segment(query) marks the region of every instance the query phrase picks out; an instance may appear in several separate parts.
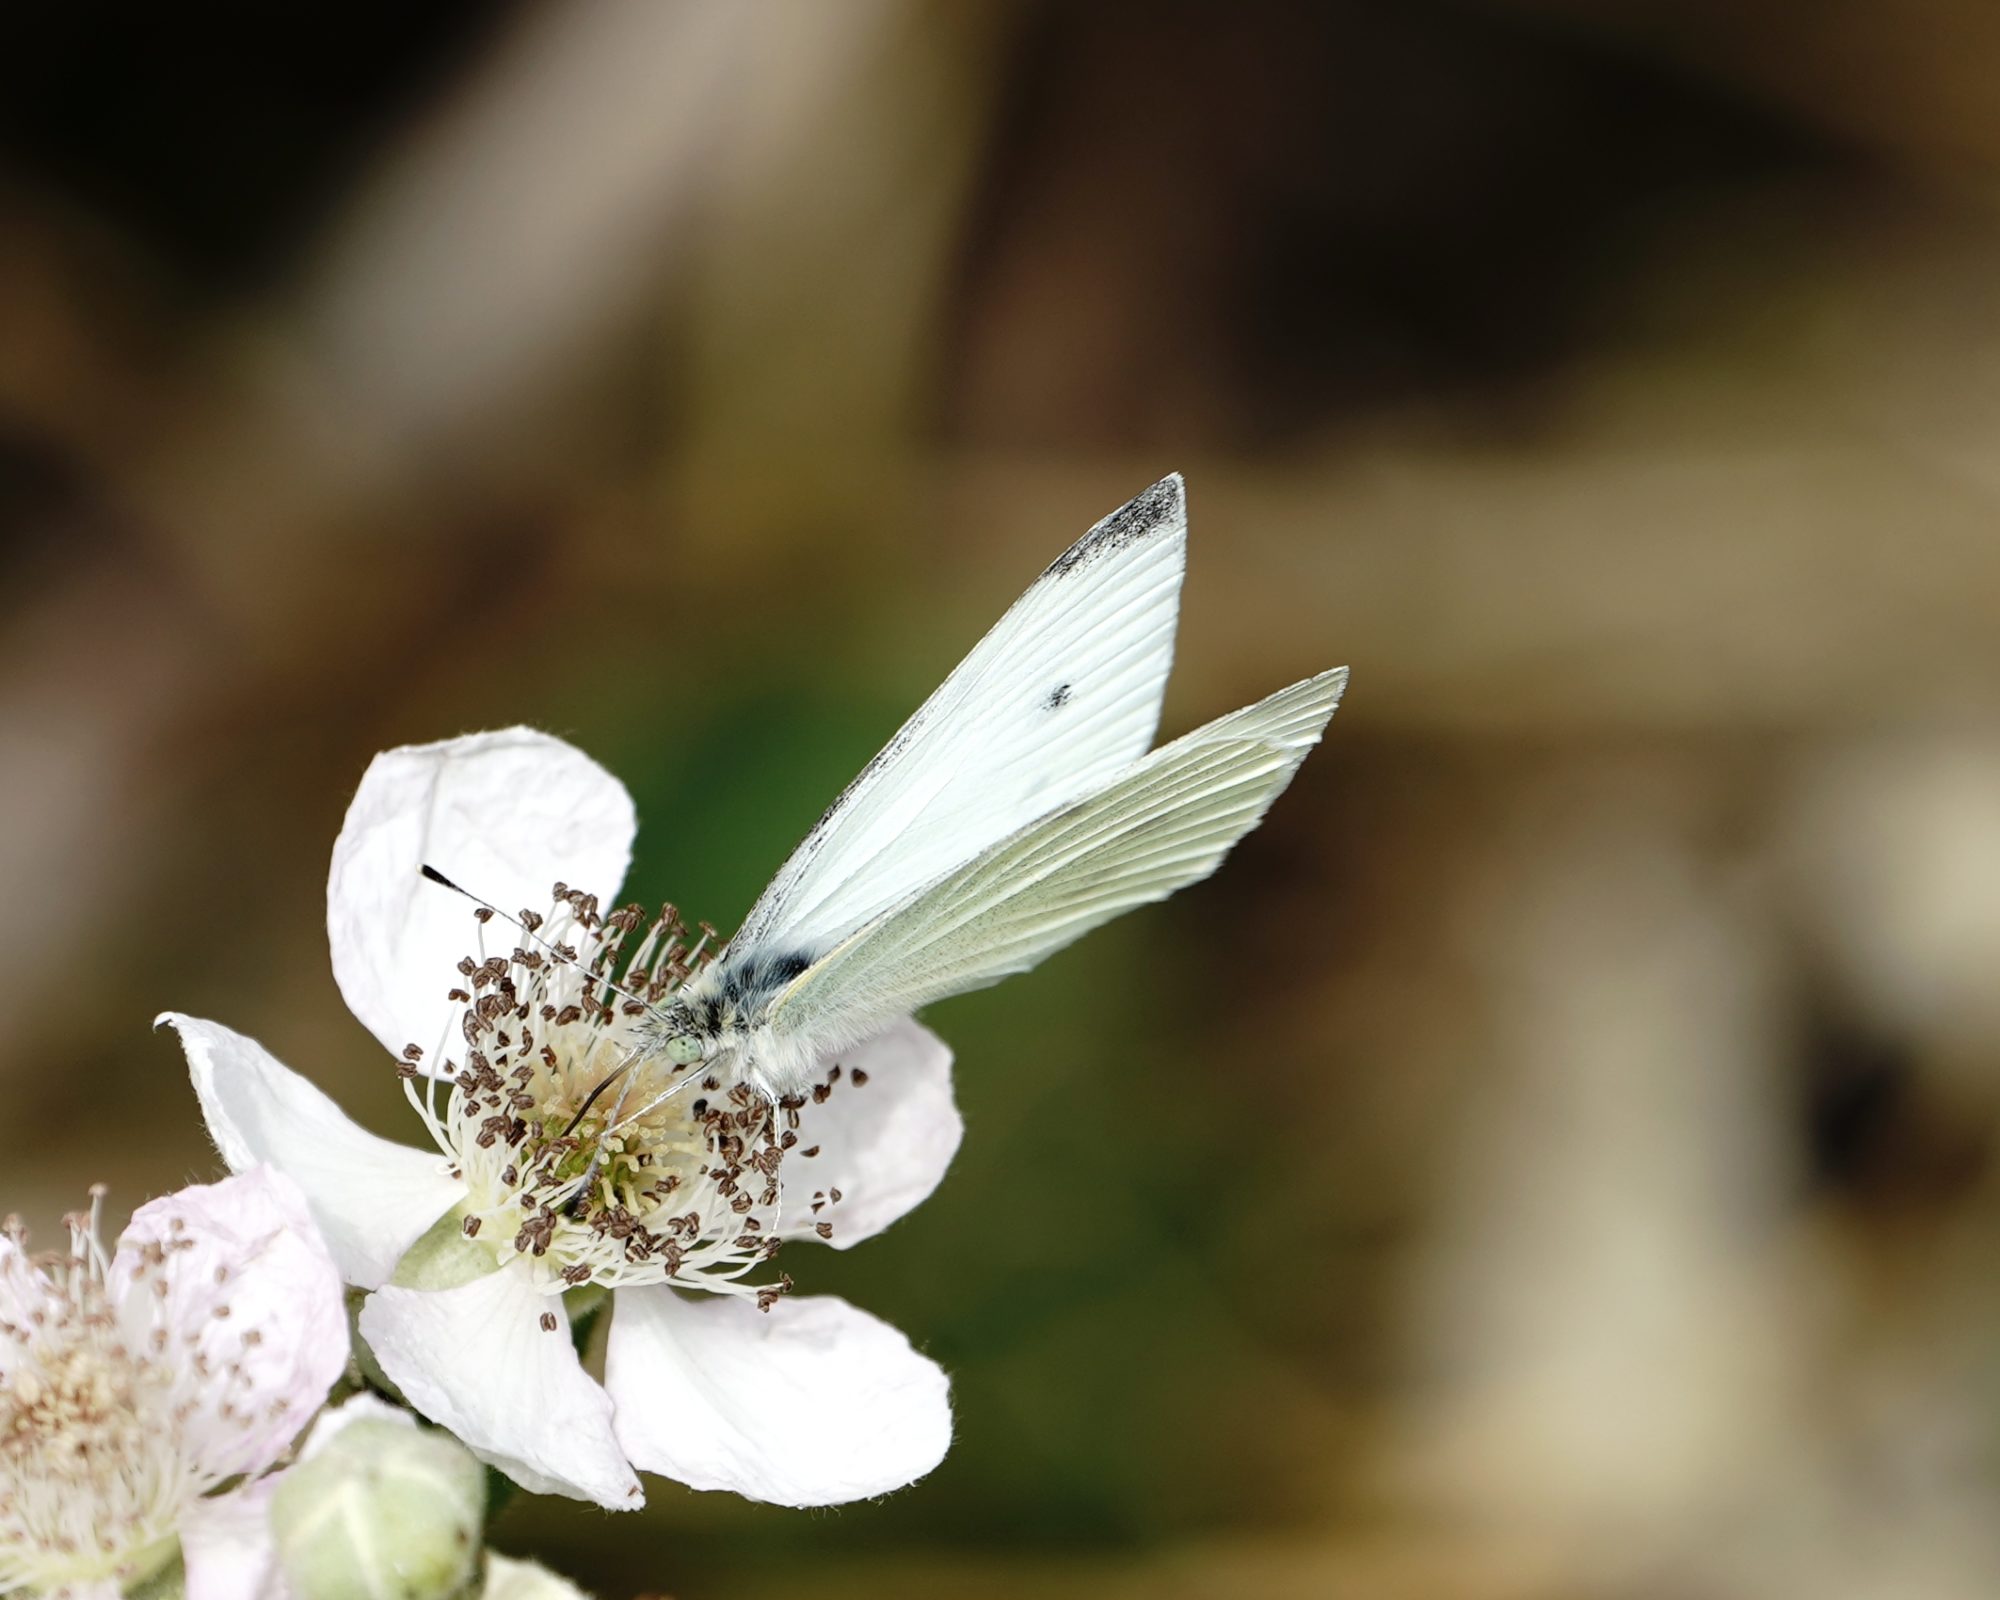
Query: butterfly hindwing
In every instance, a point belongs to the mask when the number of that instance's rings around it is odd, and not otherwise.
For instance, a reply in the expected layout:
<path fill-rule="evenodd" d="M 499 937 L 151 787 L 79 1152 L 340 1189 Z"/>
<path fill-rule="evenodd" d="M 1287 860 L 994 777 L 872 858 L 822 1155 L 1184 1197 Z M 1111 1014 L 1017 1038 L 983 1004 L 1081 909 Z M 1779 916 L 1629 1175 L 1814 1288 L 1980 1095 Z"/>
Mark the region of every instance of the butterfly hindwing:
<path fill-rule="evenodd" d="M 841 1048 L 932 1001 L 989 984 L 1022 970 L 1128 909 L 1163 898 L 1211 874 L 1234 844 L 1259 821 L 1321 735 L 1346 685 L 1346 669 L 1336 669 L 1291 686 L 1157 749 L 1101 788 L 1039 817 L 922 887 L 857 930 L 798 976 L 774 1001 L 767 1022 L 777 1035 L 812 1040 L 822 1049 Z"/>

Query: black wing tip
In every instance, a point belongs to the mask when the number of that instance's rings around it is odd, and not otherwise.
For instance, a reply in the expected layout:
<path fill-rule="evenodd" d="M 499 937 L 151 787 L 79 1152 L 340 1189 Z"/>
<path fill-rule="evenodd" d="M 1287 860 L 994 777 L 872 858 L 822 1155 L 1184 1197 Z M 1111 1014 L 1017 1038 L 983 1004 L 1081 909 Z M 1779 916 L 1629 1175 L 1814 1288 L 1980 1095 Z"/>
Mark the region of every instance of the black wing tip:
<path fill-rule="evenodd" d="M 1173 471 L 1100 520 L 1050 565 L 1048 575 L 1061 576 L 1103 555 L 1151 537 L 1185 532 L 1186 500 L 1184 479 L 1180 473 Z"/>
<path fill-rule="evenodd" d="M 1085 537 L 1085 541 L 1106 533 L 1114 534 L 1123 542 L 1185 524 L 1186 508 L 1185 481 L 1179 472 L 1171 472 L 1157 481 L 1098 522 Z"/>

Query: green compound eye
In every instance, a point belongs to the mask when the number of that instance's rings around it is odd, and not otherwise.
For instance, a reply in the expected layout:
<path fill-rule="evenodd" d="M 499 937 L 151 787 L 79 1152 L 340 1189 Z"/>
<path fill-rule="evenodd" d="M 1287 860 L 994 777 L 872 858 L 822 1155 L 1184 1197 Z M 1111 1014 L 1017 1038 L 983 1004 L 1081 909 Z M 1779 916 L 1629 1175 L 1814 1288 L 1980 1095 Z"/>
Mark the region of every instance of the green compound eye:
<path fill-rule="evenodd" d="M 705 1052 L 704 1042 L 699 1036 L 685 1033 L 675 1035 L 668 1040 L 665 1046 L 665 1052 L 670 1061 L 681 1066 L 691 1065 L 703 1059 Z"/>

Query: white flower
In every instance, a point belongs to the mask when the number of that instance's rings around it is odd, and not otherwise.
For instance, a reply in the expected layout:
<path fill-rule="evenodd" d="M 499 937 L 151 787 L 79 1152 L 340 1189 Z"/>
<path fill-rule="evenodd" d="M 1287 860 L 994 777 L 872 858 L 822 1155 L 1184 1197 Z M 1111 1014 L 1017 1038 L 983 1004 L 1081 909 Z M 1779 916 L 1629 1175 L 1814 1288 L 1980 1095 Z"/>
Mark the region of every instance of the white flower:
<path fill-rule="evenodd" d="M 0 1238 L 0 1590 L 107 1600 L 184 1556 L 188 1600 L 244 1600 L 265 1590 L 272 1570 L 263 1513 L 274 1479 L 261 1478 L 318 1410 L 348 1357 L 348 1334 L 340 1279 L 296 1187 L 281 1174 L 259 1167 L 215 1185 L 190 1187 L 140 1208 L 108 1260 L 96 1236 L 102 1191 L 94 1189 L 90 1214 L 71 1217 L 68 1254 L 32 1257 L 17 1223 Z M 210 1492 L 239 1476 L 246 1481 L 221 1494 Z"/>
<path fill-rule="evenodd" d="M 699 955 L 672 917 L 606 914 L 577 885 L 615 889 L 628 864 L 635 819 L 623 786 L 576 749 L 523 728 L 386 752 L 365 774 L 333 852 L 328 915 L 334 974 L 351 1009 L 397 1061 L 435 1149 L 419 1152 L 369 1135 L 254 1042 L 215 1024 L 173 1014 L 212 1136 L 232 1168 L 268 1160 L 296 1178 L 349 1281 L 370 1291 L 360 1326 L 384 1371 L 416 1407 L 525 1487 L 626 1509 L 643 1501 L 633 1468 L 786 1505 L 832 1504 L 882 1493 L 919 1478 L 941 1460 L 951 1438 L 946 1378 L 897 1331 L 834 1297 L 791 1298 L 767 1261 L 780 1240 L 823 1238 L 843 1248 L 884 1230 L 936 1188 L 961 1138 L 944 1045 L 912 1021 L 827 1062 L 828 1085 L 774 1114 L 747 1090 L 715 1079 L 654 1106 L 658 1068 L 637 1068 L 608 1085 L 645 1005 L 588 982 L 606 971 L 647 1002 L 669 992 Z M 587 1284 L 614 1291 L 604 1385 L 584 1372 L 569 1337 L 564 1291 Z M 420 875 L 426 863 L 505 909 L 527 908 L 534 938 L 499 919 L 476 921 L 466 900 Z"/>

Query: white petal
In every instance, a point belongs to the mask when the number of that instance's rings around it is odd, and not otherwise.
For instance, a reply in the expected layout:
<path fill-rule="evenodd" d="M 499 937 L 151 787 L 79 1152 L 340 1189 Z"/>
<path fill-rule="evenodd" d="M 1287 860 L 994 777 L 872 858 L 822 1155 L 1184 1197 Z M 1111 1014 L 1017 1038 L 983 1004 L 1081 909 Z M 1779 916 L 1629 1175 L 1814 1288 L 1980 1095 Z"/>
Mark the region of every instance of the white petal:
<path fill-rule="evenodd" d="M 824 1220 L 833 1227 L 829 1242 L 842 1249 L 878 1234 L 933 1193 L 959 1147 L 964 1127 L 952 1093 L 951 1052 L 933 1032 L 908 1019 L 838 1056 L 843 1071 L 824 1103 L 809 1103 L 800 1110 L 799 1142 L 780 1167 L 783 1196 L 781 1231 L 791 1237 L 813 1237 L 813 1224 Z M 837 1189 L 841 1198 L 812 1211 L 815 1196 L 829 1197 Z M 865 1084 L 856 1087 L 855 1070 L 865 1074 Z"/>
<path fill-rule="evenodd" d="M 185 1563 L 185 1600 L 287 1600 L 289 1588 L 278 1565 L 269 1520 L 269 1502 L 283 1474 L 275 1474 L 245 1485 L 230 1493 L 197 1501 L 180 1516 L 180 1540 Z"/>
<path fill-rule="evenodd" d="M 347 1281 L 367 1289 L 385 1282 L 408 1247 L 465 1195 L 464 1183 L 450 1177 L 442 1157 L 383 1140 L 352 1123 L 322 1091 L 278 1062 L 257 1042 L 212 1022 L 166 1012 L 155 1023 L 176 1028 L 189 1060 L 192 1079 L 211 1136 L 231 1170 L 243 1171 L 261 1162 L 277 1167 L 299 1185 L 321 1233 Z"/>
<path fill-rule="evenodd" d="M 334 975 L 351 1010 L 394 1055 L 416 1042 L 432 1067 L 460 1009 L 444 997 L 457 984 L 456 963 L 477 949 L 479 930 L 467 900 L 420 875 L 426 864 L 506 912 L 547 910 L 556 880 L 610 900 L 623 882 L 636 825 L 632 802 L 619 781 L 573 746 L 532 729 L 514 729 L 387 751 L 374 759 L 363 778 L 335 844 L 328 888 L 328 926 Z M 487 953 L 506 954 L 520 941 L 517 931 L 496 921 L 486 935 Z"/>
<path fill-rule="evenodd" d="M 363 1306 L 359 1327 L 385 1373 L 423 1415 L 454 1433 L 472 1452 L 533 1492 L 569 1495 L 619 1511 L 643 1505 L 641 1490 L 612 1432 L 610 1399 L 584 1371 L 572 1344 L 560 1297 L 541 1295 L 525 1270 L 505 1269 L 455 1289 L 432 1291 L 390 1287 L 375 1292 Z M 545 1330 L 540 1319 L 553 1312 L 556 1328 Z"/>
<path fill-rule="evenodd" d="M 662 1285 L 616 1291 L 605 1382 L 616 1407 L 617 1435 L 634 1464 L 700 1489 L 720 1489 L 787 1506 L 832 1505 L 885 1493 L 922 1477 L 944 1458 L 952 1432 L 945 1373 L 887 1324 L 833 1297 L 781 1298 L 768 1313 L 740 1297 L 681 1298 Z"/>
<path fill-rule="evenodd" d="M 194 1396 L 196 1409 L 183 1423 L 183 1442 L 191 1457 L 217 1477 L 261 1470 L 279 1456 L 318 1410 L 349 1356 L 347 1320 L 340 1273 L 312 1223 L 304 1197 L 288 1178 L 263 1166 L 216 1184 L 188 1187 L 139 1208 L 119 1242 L 106 1285 L 128 1324 L 175 1330 L 177 1348 L 198 1350 L 206 1359 Z"/>

